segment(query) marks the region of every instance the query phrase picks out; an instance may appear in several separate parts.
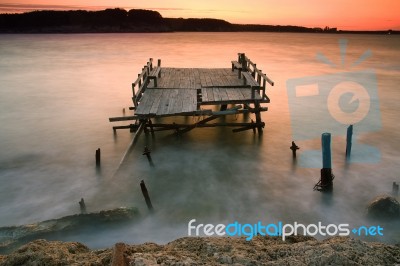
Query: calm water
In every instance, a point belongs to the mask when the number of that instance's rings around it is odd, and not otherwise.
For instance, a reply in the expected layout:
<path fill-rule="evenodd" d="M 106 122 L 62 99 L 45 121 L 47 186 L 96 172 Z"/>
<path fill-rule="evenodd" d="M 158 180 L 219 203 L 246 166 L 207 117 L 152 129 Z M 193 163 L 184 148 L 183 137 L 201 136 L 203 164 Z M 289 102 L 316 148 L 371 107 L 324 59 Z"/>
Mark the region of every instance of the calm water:
<path fill-rule="evenodd" d="M 106 247 L 118 241 L 133 243 L 148 241 L 165 242 L 187 234 L 187 222 L 194 218 L 200 223 L 255 222 L 261 220 L 267 223 L 275 221 L 313 223 L 349 223 L 355 226 L 364 225 L 365 204 L 377 195 L 391 192 L 392 181 L 400 181 L 398 173 L 400 142 L 399 104 L 400 96 L 400 40 L 399 36 L 353 35 L 324 35 L 276 33 L 169 33 L 157 34 L 0 35 L 0 226 L 30 223 L 79 213 L 78 201 L 84 197 L 89 211 L 125 206 L 137 206 L 143 215 L 143 221 L 129 227 L 108 232 L 93 232 L 83 235 L 69 236 L 67 240 L 82 241 L 92 247 Z M 253 135 L 252 131 L 233 134 L 229 129 L 198 129 L 179 137 L 171 133 L 157 133 L 155 139 L 143 135 L 118 172 L 119 165 L 132 136 L 128 131 L 119 131 L 115 137 L 107 117 L 122 115 L 122 109 L 131 106 L 131 83 L 149 58 L 162 58 L 162 66 L 179 67 L 230 67 L 230 61 L 236 59 L 238 52 L 244 52 L 277 84 L 266 91 L 270 98 L 269 111 L 262 115 L 267 126 L 261 139 Z M 333 197 L 326 197 L 311 189 L 319 179 L 319 168 L 302 168 L 293 164 L 289 148 L 292 138 L 286 82 L 290 79 L 365 69 L 376 70 L 382 126 L 380 131 L 360 135 L 359 141 L 375 146 L 381 153 L 381 162 L 372 164 L 344 164 L 344 136 L 333 137 L 333 169 L 335 176 Z M 138 183 L 143 179 L 146 183 L 157 213 L 149 217 Z M 385 241 L 392 241 L 393 237 L 400 234 L 398 224 L 388 224 Z M 347 56 L 342 66 L 338 42 L 341 38 L 348 40 Z M 102 148 L 102 172 L 96 172 L 94 160 L 95 149 Z M 151 148 L 155 167 L 151 168 L 142 153 L 145 144 Z M 297 143 L 302 151 L 319 145 L 319 139 Z M 318 51 L 339 66 L 334 68 L 315 59 Z M 368 49 L 373 55 L 357 66 L 350 66 Z M 312 111 L 309 116 L 310 122 L 320 115 Z"/>

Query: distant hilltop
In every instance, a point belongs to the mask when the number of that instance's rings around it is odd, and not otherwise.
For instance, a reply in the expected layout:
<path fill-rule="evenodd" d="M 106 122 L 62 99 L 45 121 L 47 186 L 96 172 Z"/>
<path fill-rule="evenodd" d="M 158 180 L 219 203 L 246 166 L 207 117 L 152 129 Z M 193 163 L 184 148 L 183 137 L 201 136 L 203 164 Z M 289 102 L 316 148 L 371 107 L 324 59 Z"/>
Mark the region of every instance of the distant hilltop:
<path fill-rule="evenodd" d="M 195 18 L 163 18 L 159 12 L 149 10 L 133 9 L 128 11 L 118 8 L 99 11 L 87 11 L 83 10 L 65 11 L 36 11 L 19 14 L 0 14 L 0 33 L 105 33 L 140 32 L 249 32 L 297 32 L 338 33 L 368 33 L 391 34 L 400 33 L 397 31 L 377 31 L 371 32 L 341 31 L 336 28 L 311 28 L 287 25 L 283 26 L 279 25 L 233 24 L 224 20 L 208 18 L 199 19 Z"/>

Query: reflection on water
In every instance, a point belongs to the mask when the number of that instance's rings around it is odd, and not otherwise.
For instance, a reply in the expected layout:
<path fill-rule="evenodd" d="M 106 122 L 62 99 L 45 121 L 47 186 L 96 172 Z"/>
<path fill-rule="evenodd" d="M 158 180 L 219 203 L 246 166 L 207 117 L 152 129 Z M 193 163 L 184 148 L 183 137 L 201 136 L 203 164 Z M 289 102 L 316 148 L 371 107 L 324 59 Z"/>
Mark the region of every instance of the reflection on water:
<path fill-rule="evenodd" d="M 30 223 L 80 212 L 78 202 L 83 196 L 89 211 L 125 206 L 136 206 L 146 215 L 147 209 L 139 187 L 140 179 L 145 181 L 156 212 L 151 216 L 144 215 L 143 221 L 130 227 L 111 231 L 69 236 L 68 240 L 83 241 L 93 247 L 105 247 L 118 241 L 135 242 L 152 241 L 165 242 L 187 234 L 187 221 L 194 218 L 203 223 L 275 221 L 313 223 L 317 222 L 363 224 L 366 203 L 376 195 L 390 192 L 392 181 L 398 181 L 397 168 L 400 144 L 398 116 L 399 84 L 400 40 L 399 36 L 266 33 L 170 33 L 162 34 L 0 35 L 0 140 L 1 144 L 0 161 L 0 226 Z M 244 52 L 277 84 L 266 91 L 270 98 L 269 111 L 262 114 L 267 126 L 261 139 L 251 131 L 233 134 L 229 128 L 202 128 L 177 136 L 171 132 L 157 132 L 155 138 L 143 134 L 118 171 L 116 170 L 132 136 L 128 131 L 119 131 L 115 137 L 107 117 L 122 115 L 122 109 L 131 105 L 130 84 L 148 58 L 162 58 L 162 66 L 181 67 L 230 67 L 230 61 L 236 58 L 238 52 Z M 334 193 L 329 197 L 311 190 L 319 178 L 319 169 L 300 168 L 294 164 L 289 149 L 292 139 L 286 85 L 287 79 L 369 68 L 376 69 L 382 119 L 382 131 L 361 135 L 358 140 L 381 149 L 382 159 L 378 164 L 346 164 L 344 160 L 345 138 L 333 136 Z M 347 65 L 340 69 L 334 69 L 317 61 L 314 56 L 320 51 L 332 61 L 341 62 L 338 43 L 339 38 L 348 38 Z M 319 148 L 319 140 L 296 142 L 300 147 L 298 157 L 304 150 Z M 350 66 L 369 48 L 373 55 L 354 69 Z M 101 171 L 95 171 L 95 151 L 101 147 L 102 155 Z M 151 167 L 143 153 L 144 146 L 150 147 L 155 167 Z M 400 234 L 392 223 L 388 235 Z M 310 121 L 317 114 L 310 114 Z M 228 119 L 244 119 L 233 116 Z"/>

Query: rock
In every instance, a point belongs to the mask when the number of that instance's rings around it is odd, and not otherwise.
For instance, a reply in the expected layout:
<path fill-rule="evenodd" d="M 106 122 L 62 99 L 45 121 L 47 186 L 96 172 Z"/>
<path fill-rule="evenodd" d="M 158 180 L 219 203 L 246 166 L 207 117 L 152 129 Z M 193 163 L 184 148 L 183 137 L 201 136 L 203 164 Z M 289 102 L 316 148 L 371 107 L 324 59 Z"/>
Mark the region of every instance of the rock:
<path fill-rule="evenodd" d="M 86 230 L 92 228 L 98 229 L 104 227 L 102 226 L 108 227 L 131 221 L 139 216 L 138 210 L 135 208 L 128 208 L 123 207 L 119 208 L 92 213 L 79 214 L 67 216 L 57 219 L 49 220 L 33 224 L 18 226 L 0 227 L 0 253 L 7 253 L 30 241 L 41 238 L 52 237 L 52 235 L 69 234 L 81 230 Z"/>
<path fill-rule="evenodd" d="M 11 255 L 0 258 L 0 266 L 27 265 L 82 265 L 84 261 L 88 265 L 110 265 L 111 250 L 106 250 L 95 252 L 91 251 L 85 246 L 77 242 L 65 242 L 53 241 L 49 242 L 44 240 L 36 240 L 20 248 Z"/>
<path fill-rule="evenodd" d="M 116 256 L 123 256 L 124 265 L 235 265 L 395 265 L 400 263 L 400 247 L 377 243 L 369 243 L 347 237 L 335 237 L 320 241 L 310 238 L 292 236 L 292 242 L 286 242 L 277 237 L 266 237 L 258 236 L 247 242 L 244 238 L 218 237 L 187 237 L 176 240 L 165 245 L 159 245 L 151 243 L 136 245 L 118 244 L 119 248 L 123 253 Z M 117 260 L 113 259 L 116 247 L 104 250 L 92 251 L 85 246 L 75 242 L 50 242 L 43 240 L 37 240 L 26 245 L 9 255 L 0 257 L 0 266 L 25 265 L 109 265 Z"/>
<path fill-rule="evenodd" d="M 400 218 L 400 204 L 395 198 L 390 196 L 385 195 L 383 196 L 379 196 L 374 199 L 368 204 L 367 209 L 367 213 L 368 217 L 376 219 L 393 219 Z"/>

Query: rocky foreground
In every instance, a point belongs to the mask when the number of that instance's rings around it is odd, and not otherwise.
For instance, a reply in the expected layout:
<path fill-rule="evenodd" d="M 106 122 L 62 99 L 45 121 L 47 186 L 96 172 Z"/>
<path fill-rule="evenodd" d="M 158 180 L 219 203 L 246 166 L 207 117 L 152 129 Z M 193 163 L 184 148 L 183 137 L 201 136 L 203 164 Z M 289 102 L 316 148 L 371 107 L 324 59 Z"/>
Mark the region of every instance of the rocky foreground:
<path fill-rule="evenodd" d="M 400 265 L 400 247 L 377 243 L 370 243 L 345 237 L 334 237 L 321 242 L 311 237 L 296 236 L 291 237 L 285 242 L 276 237 L 263 237 L 259 236 L 248 242 L 244 238 L 214 237 L 210 238 L 192 237 L 181 238 L 164 245 L 149 243 L 137 245 L 129 245 L 121 243 L 116 244 L 113 248 L 100 250 L 91 250 L 82 244 L 75 242 L 50 242 L 43 240 L 37 240 L 27 244 L 7 256 L 0 256 L 0 265 L 219 265 L 223 264 L 238 265 Z"/>

